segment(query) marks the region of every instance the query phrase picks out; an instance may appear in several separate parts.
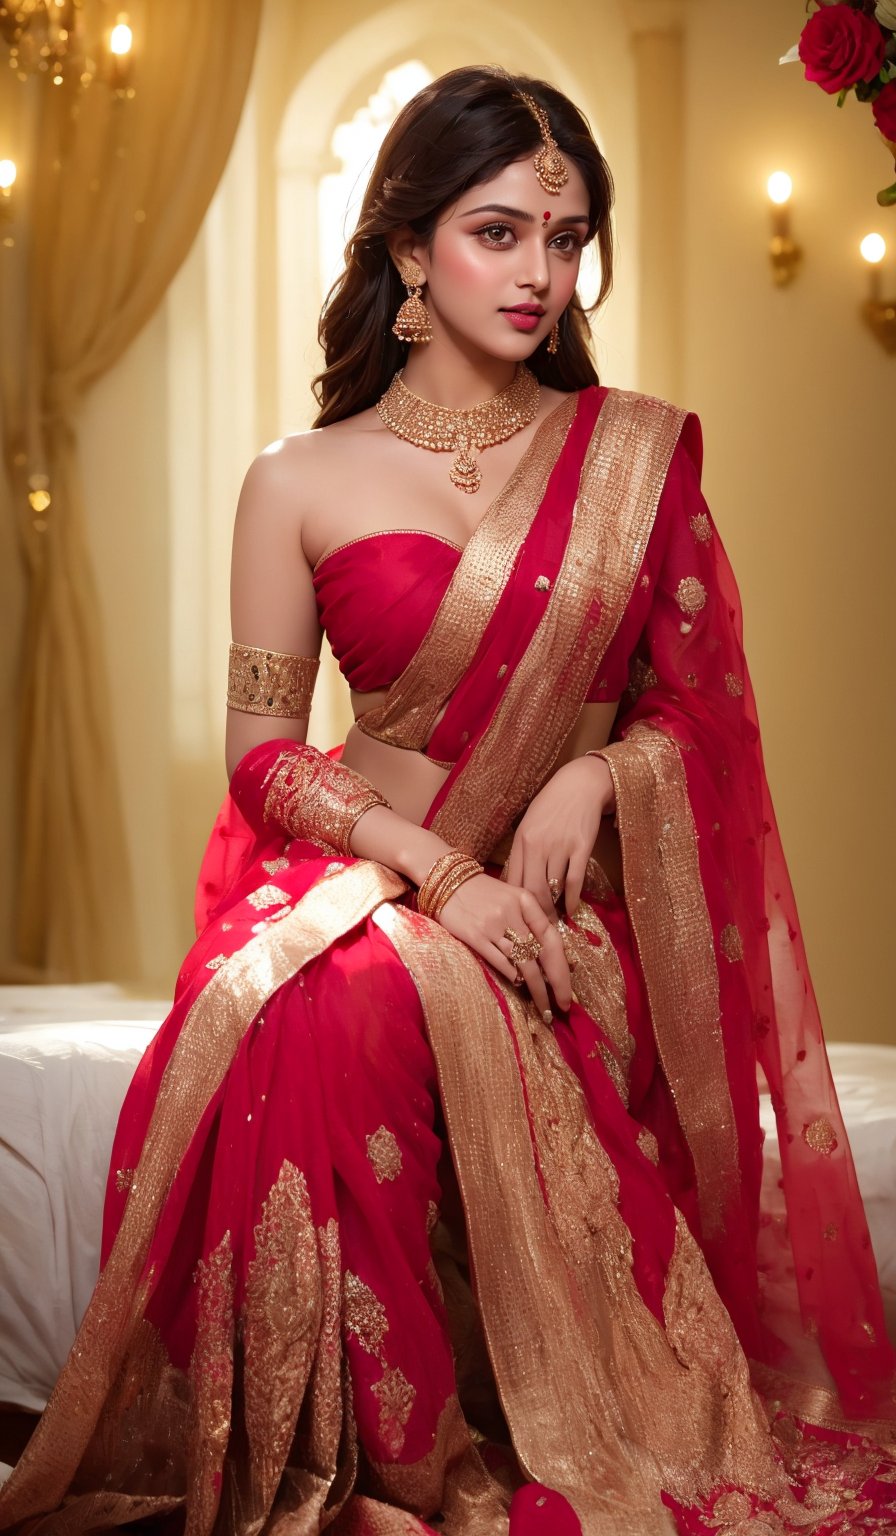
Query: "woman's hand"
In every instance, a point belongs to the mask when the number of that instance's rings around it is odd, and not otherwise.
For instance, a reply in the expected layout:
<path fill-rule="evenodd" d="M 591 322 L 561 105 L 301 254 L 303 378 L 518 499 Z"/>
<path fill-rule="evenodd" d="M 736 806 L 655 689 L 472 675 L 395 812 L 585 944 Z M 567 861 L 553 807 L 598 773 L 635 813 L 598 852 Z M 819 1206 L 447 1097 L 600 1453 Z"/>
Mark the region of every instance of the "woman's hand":
<path fill-rule="evenodd" d="M 571 1002 L 570 973 L 558 927 L 546 916 L 533 894 L 494 877 L 482 874 L 465 881 L 441 908 L 438 920 L 448 931 L 487 961 L 493 968 L 511 982 L 524 981 L 547 1024 L 553 1016 L 546 983 L 551 985 L 559 1011 L 567 1012 Z M 525 962 L 517 969 L 510 958 L 512 942 L 504 933 L 509 927 L 524 941 L 530 933 L 542 945 L 537 959 Z"/>
<path fill-rule="evenodd" d="M 582 755 L 561 766 L 532 800 L 516 830 L 505 870 L 507 884 L 525 888 L 537 901 L 542 911 L 550 920 L 556 917 L 555 898 L 550 887 L 564 896 L 566 913 L 573 914 L 580 900 L 587 862 L 591 855 L 603 815 L 615 810 L 615 791 L 609 767 L 603 758 Z"/>

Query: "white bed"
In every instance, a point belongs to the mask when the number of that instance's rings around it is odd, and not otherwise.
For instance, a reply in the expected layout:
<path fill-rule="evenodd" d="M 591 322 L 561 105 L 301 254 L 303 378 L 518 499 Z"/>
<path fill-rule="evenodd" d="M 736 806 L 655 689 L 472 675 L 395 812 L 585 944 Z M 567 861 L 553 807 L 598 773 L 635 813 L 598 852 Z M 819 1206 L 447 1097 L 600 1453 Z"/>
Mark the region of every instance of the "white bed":
<path fill-rule="evenodd" d="M 112 985 L 0 988 L 0 1402 L 30 1409 L 41 1409 L 64 1360 L 96 1279 L 103 1195 L 113 1135 L 120 1106 L 136 1064 L 170 1006 L 168 1000 L 134 1000 Z M 896 1047 L 831 1045 L 830 1052 L 867 1209 L 891 1323 L 896 1325 Z M 775 1157 L 773 1115 L 766 1102 L 762 1116 L 768 1132 L 767 1155 Z"/>

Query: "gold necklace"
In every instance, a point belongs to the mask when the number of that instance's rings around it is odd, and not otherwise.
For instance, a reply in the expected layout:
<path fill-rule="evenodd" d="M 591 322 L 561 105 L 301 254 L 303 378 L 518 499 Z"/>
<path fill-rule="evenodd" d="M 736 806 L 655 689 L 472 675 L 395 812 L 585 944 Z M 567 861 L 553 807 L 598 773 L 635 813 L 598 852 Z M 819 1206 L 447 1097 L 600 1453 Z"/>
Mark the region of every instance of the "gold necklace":
<path fill-rule="evenodd" d="M 510 385 L 493 397 L 467 410 L 452 410 L 425 400 L 410 391 L 404 383 L 400 369 L 375 407 L 385 425 L 401 439 L 432 451 L 453 451 L 456 457 L 448 475 L 455 486 L 470 495 L 481 486 L 482 477 L 475 455 L 484 448 L 506 440 L 533 421 L 537 413 L 540 391 L 538 379 L 521 362 Z"/>

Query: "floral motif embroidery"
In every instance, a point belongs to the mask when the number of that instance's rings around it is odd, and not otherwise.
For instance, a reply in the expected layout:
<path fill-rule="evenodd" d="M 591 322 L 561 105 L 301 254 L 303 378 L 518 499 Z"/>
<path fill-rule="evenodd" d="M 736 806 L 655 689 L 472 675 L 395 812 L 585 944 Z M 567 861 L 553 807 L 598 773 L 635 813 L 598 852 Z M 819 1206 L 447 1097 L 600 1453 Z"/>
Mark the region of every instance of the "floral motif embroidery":
<path fill-rule="evenodd" d="M 416 1390 L 398 1368 L 386 1368 L 381 1379 L 370 1388 L 380 1403 L 379 1431 L 382 1441 L 392 1456 L 397 1457 L 403 1448 L 405 1437 L 405 1429 L 416 1395 Z"/>
<path fill-rule="evenodd" d="M 322 1307 L 322 1292 L 317 1245 L 306 1181 L 301 1171 L 286 1159 L 263 1204 L 259 1223 L 254 1228 L 255 1252 L 247 1270 L 243 1323 L 246 1425 L 253 1458 L 264 1501 L 272 1498 L 290 1447 L 318 1341 Z"/>
<path fill-rule="evenodd" d="M 803 1139 L 810 1148 L 824 1156 L 830 1156 L 838 1144 L 836 1134 L 830 1122 L 825 1118 L 819 1118 L 803 1126 L 802 1133 Z"/>
<path fill-rule="evenodd" d="M 247 895 L 247 899 L 252 906 L 259 910 L 272 906 L 278 906 L 288 902 L 290 898 L 286 892 L 272 883 L 266 883 Z"/>
<path fill-rule="evenodd" d="M 382 1353 L 383 1341 L 389 1325 L 385 1307 L 370 1287 L 351 1271 L 346 1271 L 344 1278 L 344 1324 L 346 1332 L 354 1335 L 360 1345 L 366 1352 L 375 1356 L 384 1364 Z"/>
<path fill-rule="evenodd" d="M 120 1193 L 128 1191 L 132 1188 L 134 1182 L 135 1168 L 118 1168 L 115 1173 L 116 1190 Z"/>
<path fill-rule="evenodd" d="M 742 679 L 732 672 L 725 673 L 725 684 L 728 694 L 734 697 L 739 697 L 743 695 L 744 689 L 744 685 Z"/>
<path fill-rule="evenodd" d="M 271 860 L 262 861 L 262 867 L 269 875 L 273 876 L 277 873 L 285 869 L 289 868 L 289 860 L 282 855 Z"/>
<path fill-rule="evenodd" d="M 729 962 L 735 962 L 743 959 L 743 949 L 741 936 L 736 924 L 727 924 L 723 929 L 720 936 L 720 947 L 723 954 Z"/>
<path fill-rule="evenodd" d="M 712 1513 L 714 1520 L 720 1520 L 729 1523 L 746 1519 L 750 1516 L 752 1508 L 750 1497 L 738 1491 L 733 1491 L 723 1495 L 715 1502 Z"/>
<path fill-rule="evenodd" d="M 702 610 L 707 600 L 706 590 L 702 582 L 696 577 L 685 577 L 680 581 L 676 590 L 676 599 L 682 612 L 691 615 L 695 614 Z"/>
<path fill-rule="evenodd" d="M 376 1132 L 367 1137 L 367 1154 L 378 1183 L 394 1181 L 402 1171 L 402 1157 L 400 1148 L 394 1134 L 382 1124 Z"/>
<path fill-rule="evenodd" d="M 187 1436 L 188 1494 L 191 1501 L 191 1513 L 199 1530 L 211 1530 L 221 1491 L 221 1471 L 230 1437 L 234 1326 L 233 1304 L 235 1284 L 230 1230 L 206 1260 L 200 1260 L 193 1275 L 198 1291 L 195 1341 L 189 1369 L 190 1405 Z"/>
<path fill-rule="evenodd" d="M 642 1126 L 638 1133 L 637 1142 L 639 1148 L 645 1157 L 655 1165 L 659 1164 L 659 1147 L 655 1135 L 646 1126 Z"/>
<path fill-rule="evenodd" d="M 700 513 L 695 515 L 689 520 L 691 529 L 694 534 L 695 538 L 702 542 L 708 542 L 712 537 L 712 529 L 709 517 L 706 513 Z"/>
<path fill-rule="evenodd" d="M 206 968 L 214 970 L 218 969 L 229 957 L 225 954 L 221 953 L 206 962 Z"/>

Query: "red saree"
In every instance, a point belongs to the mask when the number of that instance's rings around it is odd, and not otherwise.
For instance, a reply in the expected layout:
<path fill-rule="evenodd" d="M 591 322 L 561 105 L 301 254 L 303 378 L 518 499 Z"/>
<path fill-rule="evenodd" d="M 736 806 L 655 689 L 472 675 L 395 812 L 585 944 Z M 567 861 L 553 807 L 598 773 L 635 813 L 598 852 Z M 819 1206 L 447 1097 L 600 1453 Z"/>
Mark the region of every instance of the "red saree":
<path fill-rule="evenodd" d="M 416 907 L 406 882 L 385 867 L 284 835 L 271 815 L 273 786 L 299 748 L 281 739 L 252 750 L 239 764 L 207 850 L 197 891 L 197 939 L 179 974 L 172 1011 L 137 1072 L 118 1127 L 106 1204 L 102 1277 L 35 1437 L 0 1497 L 0 1526 L 77 1533 L 153 1516 L 190 1532 L 503 1533 L 520 1536 L 643 1536 L 672 1531 L 752 1536 L 896 1529 L 894 1368 L 864 1216 L 827 1062 L 787 872 L 767 790 L 734 581 L 700 490 L 701 439 L 696 417 L 648 397 L 590 388 L 555 409 L 445 581 L 438 612 L 364 731 L 452 765 L 425 821 L 450 842 L 488 860 L 550 773 L 586 698 L 623 696 L 607 755 L 616 784 L 624 896 L 592 858 L 584 899 L 562 926 L 579 1000 L 548 1029 L 530 1003 Z M 780 1187 L 764 1188 L 758 1092 L 766 1084 L 776 1105 L 783 1167 Z"/>

